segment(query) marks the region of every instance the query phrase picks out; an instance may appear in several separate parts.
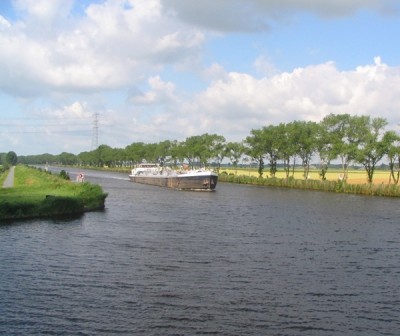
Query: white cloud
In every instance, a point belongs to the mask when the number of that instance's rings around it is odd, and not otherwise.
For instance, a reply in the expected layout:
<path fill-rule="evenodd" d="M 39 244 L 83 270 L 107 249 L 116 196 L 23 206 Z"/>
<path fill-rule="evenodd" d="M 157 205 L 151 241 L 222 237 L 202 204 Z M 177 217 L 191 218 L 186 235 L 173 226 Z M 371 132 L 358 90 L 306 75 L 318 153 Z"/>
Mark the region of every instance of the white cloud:
<path fill-rule="evenodd" d="M 225 80 L 228 79 L 228 75 L 224 68 L 219 64 L 215 63 L 212 64 L 212 65 L 203 71 L 203 77 L 209 81 L 221 80 Z"/>
<path fill-rule="evenodd" d="M 267 125 L 298 120 L 310 120 L 318 122 L 329 113 L 340 114 L 367 115 L 386 118 L 392 128 L 399 123 L 400 98 L 396 89 L 400 86 L 400 67 L 388 67 L 382 61 L 360 67 L 350 71 L 340 71 L 333 62 L 329 62 L 295 69 L 291 72 L 286 72 L 260 78 L 243 73 L 227 72 L 219 65 L 213 65 L 210 69 L 215 78 L 205 90 L 184 100 L 175 98 L 179 95 L 172 83 L 162 81 L 159 77 L 153 77 L 149 83 L 151 89 L 136 99 L 136 109 L 140 107 L 138 102 L 161 106 L 156 113 L 143 117 L 144 112 L 140 109 L 132 112 L 131 116 L 136 123 L 131 127 L 135 129 L 133 137 L 126 137 L 127 144 L 136 141 L 154 142 L 164 140 L 183 140 L 189 136 L 205 133 L 215 133 L 225 136 L 228 141 L 242 141 L 250 134 L 250 130 L 260 128 Z M 168 100 L 165 96 L 174 98 Z M 217 73 L 222 76 L 217 78 Z"/>
<path fill-rule="evenodd" d="M 271 77 L 266 77 L 259 79 L 243 73 L 229 73 L 225 79 L 215 81 L 195 98 L 193 102 L 187 102 L 182 110 L 180 127 L 187 130 L 186 134 L 192 133 L 212 132 L 220 134 L 234 140 L 242 140 L 247 136 L 252 128 L 259 128 L 266 125 L 297 120 L 308 120 L 319 121 L 329 113 L 339 114 L 346 113 L 386 118 L 392 126 L 399 123 L 400 98 L 397 91 L 400 84 L 400 68 L 390 67 L 380 62 L 374 64 L 356 68 L 355 70 L 344 72 L 338 70 L 333 62 L 328 63 L 296 69 L 291 72 L 281 73 Z M 189 113 L 190 118 L 184 118 L 184 113 Z"/>
<path fill-rule="evenodd" d="M 51 92 L 96 92 L 116 89 L 133 85 L 163 68 L 167 63 L 180 66 L 198 61 L 200 47 L 205 43 L 205 35 L 194 25 L 213 27 L 222 31 L 239 30 L 252 30 L 256 27 L 265 27 L 265 21 L 274 16 L 276 12 L 284 12 L 288 7 L 292 10 L 308 10 L 318 12 L 342 11 L 348 13 L 359 8 L 386 8 L 394 2 L 387 0 L 369 0 L 325 2 L 306 0 L 284 0 L 277 2 L 269 2 L 258 0 L 228 0 L 193 2 L 170 0 L 110 0 L 97 4 L 92 4 L 86 8 L 84 15 L 77 17 L 70 16 L 74 1 L 56 0 L 15 0 L 15 6 L 23 14 L 23 21 L 10 22 L 1 16 L 0 24 L 0 90 L 16 96 L 36 96 Z M 275 70 L 266 58 L 260 57 L 255 63 L 256 69 L 262 73 L 274 74 Z M 177 16 L 193 25 L 189 26 L 176 20 Z"/>
<path fill-rule="evenodd" d="M 25 15 L 30 19 L 34 19 L 37 24 L 43 24 L 54 21 L 63 17 L 66 17 L 71 9 L 73 4 L 73 0 L 50 0 L 52 1 L 44 0 L 14 0 L 14 5 L 17 10 L 21 12 Z"/>
<path fill-rule="evenodd" d="M 69 105 L 63 106 L 60 108 L 47 110 L 45 113 L 48 117 L 55 117 L 61 121 L 65 118 L 72 119 L 78 121 L 81 119 L 85 119 L 93 117 L 93 112 L 88 111 L 88 104 L 85 102 L 80 102 L 76 101 Z"/>
<path fill-rule="evenodd" d="M 221 73 L 222 77 L 214 79 L 206 89 L 191 97 L 183 97 L 172 82 L 162 80 L 158 75 L 148 80 L 149 91 L 133 97 L 127 107 L 129 112 L 121 113 L 117 110 L 106 110 L 100 116 L 100 142 L 115 147 L 124 147 L 133 142 L 142 141 L 150 143 L 165 140 L 183 140 L 189 136 L 206 133 L 215 133 L 225 136 L 228 141 L 242 141 L 250 134 L 250 130 L 267 125 L 296 120 L 308 120 L 319 121 L 329 113 L 339 114 L 344 113 L 387 118 L 391 129 L 400 123 L 400 99 L 397 88 L 400 87 L 400 67 L 390 67 L 376 57 L 375 63 L 358 67 L 349 71 L 341 71 L 331 62 L 299 68 L 272 76 L 259 78 L 243 73 L 223 71 L 222 67 L 216 65 L 214 74 Z M 77 101 L 54 109 L 48 108 L 41 111 L 42 115 L 61 120 L 74 118 L 86 125 L 86 136 L 68 136 L 68 141 L 54 141 L 56 133 L 49 129 L 50 133 L 30 140 L 38 146 L 54 147 L 53 153 L 60 153 L 60 142 L 65 144 L 64 150 L 78 153 L 90 149 L 93 106 L 83 101 Z M 12 134 L 7 141 L 13 140 L 18 146 L 18 139 Z M 26 142 L 31 135 L 24 135 Z M 64 130 L 68 130 L 66 122 Z M 18 153 L 25 154 L 17 149 Z"/>
<path fill-rule="evenodd" d="M 177 99 L 174 92 L 176 86 L 171 82 L 163 82 L 159 76 L 149 78 L 148 83 L 151 89 L 151 90 L 143 94 L 136 94 L 130 99 L 134 104 L 143 105 L 153 105 L 169 103 L 176 101 Z"/>
<path fill-rule="evenodd" d="M 250 134 L 250 130 L 260 128 L 267 125 L 296 120 L 312 120 L 318 122 L 329 113 L 339 114 L 344 113 L 386 118 L 392 128 L 399 123 L 400 98 L 396 89 L 400 86 L 400 68 L 388 66 L 381 61 L 373 64 L 358 67 L 350 71 L 340 71 L 333 62 L 329 62 L 295 69 L 291 72 L 286 72 L 260 78 L 243 73 L 225 72 L 220 65 L 213 65 L 210 70 L 214 75 L 221 74 L 220 78 L 215 77 L 206 89 L 192 97 L 182 98 L 173 83 L 164 81 L 158 76 L 150 78 L 148 84 L 150 88 L 147 92 L 133 96 L 130 115 L 127 119 L 115 113 L 111 125 L 101 132 L 124 137 L 118 141 L 123 147 L 134 141 L 154 142 L 164 140 L 183 140 L 189 136 L 205 133 L 215 133 L 225 136 L 228 141 L 240 141 Z M 112 125 L 119 125 L 117 132 Z M 151 111 L 145 109 L 151 105 Z M 113 142 L 108 144 L 116 146 Z M 111 141 L 117 141 L 116 137 Z"/>
<path fill-rule="evenodd" d="M 156 0 L 136 1 L 109 0 L 101 4 L 93 4 L 88 7 L 85 14 L 80 18 L 68 19 L 68 13 L 71 9 L 72 1 L 65 2 L 61 0 L 50 1 L 18 0 L 15 5 L 26 14 L 24 20 L 11 24 L 3 18 L 0 22 L 0 47 L 2 51 L 0 55 L 0 89 L 17 96 L 39 95 L 49 91 L 70 92 L 111 90 L 129 85 L 143 79 L 150 73 L 169 63 L 174 64 L 184 63 L 193 58 L 204 39 L 201 33 L 189 27 L 185 27 L 162 15 L 160 2 Z M 50 24 L 50 30 L 44 23 L 54 20 L 63 16 L 63 29 L 55 23 Z"/>
<path fill-rule="evenodd" d="M 258 73 L 259 73 L 266 76 L 271 76 L 277 74 L 278 72 L 277 68 L 274 65 L 266 56 L 262 55 L 257 58 L 254 62 L 254 66 Z"/>
<path fill-rule="evenodd" d="M 8 20 L 7 20 L 2 16 L 0 14 L 0 29 L 6 29 L 10 27 L 11 27 L 11 25 Z"/>

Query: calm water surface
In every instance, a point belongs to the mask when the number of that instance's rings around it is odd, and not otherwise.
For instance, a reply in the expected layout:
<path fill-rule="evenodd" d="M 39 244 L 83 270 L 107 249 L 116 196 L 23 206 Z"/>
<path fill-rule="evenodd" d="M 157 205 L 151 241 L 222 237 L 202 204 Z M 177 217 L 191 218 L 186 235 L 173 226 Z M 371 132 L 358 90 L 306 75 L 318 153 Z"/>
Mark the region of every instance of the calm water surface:
<path fill-rule="evenodd" d="M 87 180 L 101 184 L 108 195 L 105 212 L 88 213 L 77 219 L 37 220 L 0 225 L 0 335 L 304 335 L 399 335 L 400 325 L 400 204 L 398 199 L 376 198 L 225 184 L 219 183 L 216 192 L 183 192 L 130 183 L 122 174 L 87 172 Z"/>

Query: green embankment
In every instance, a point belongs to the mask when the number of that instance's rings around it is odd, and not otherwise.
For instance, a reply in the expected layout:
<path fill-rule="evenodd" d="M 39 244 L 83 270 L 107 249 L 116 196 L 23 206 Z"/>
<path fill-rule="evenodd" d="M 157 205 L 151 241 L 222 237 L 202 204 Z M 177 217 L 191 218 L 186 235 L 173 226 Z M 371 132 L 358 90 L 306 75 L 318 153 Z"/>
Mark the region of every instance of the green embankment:
<path fill-rule="evenodd" d="M 0 188 L 1 188 L 4 182 L 8 175 L 9 169 L 10 171 L 10 166 L 7 164 L 2 164 L 4 165 L 0 165 Z"/>
<path fill-rule="evenodd" d="M 262 178 L 258 177 L 254 174 L 250 174 L 244 175 L 239 172 L 236 174 L 224 171 L 219 174 L 219 182 L 226 182 L 262 186 L 266 186 L 290 188 L 309 190 L 322 191 L 373 196 L 400 197 L 400 185 L 384 183 L 370 184 L 372 183 L 351 183 L 339 180 L 324 180 L 310 179 L 306 180 L 292 177 L 288 179 L 280 177 L 272 177 Z"/>
<path fill-rule="evenodd" d="M 4 170 L 2 166 L 0 164 L 0 189 L 3 184 L 5 179 L 6 179 L 8 172 L 8 170 Z"/>
<path fill-rule="evenodd" d="M 88 183 L 75 183 L 64 179 L 56 175 L 30 167 L 20 165 L 15 168 L 14 184 L 14 188 L 0 188 L 0 220 L 9 219 L 17 219 L 43 217 L 51 217 L 63 215 L 69 215 L 104 209 L 105 200 L 107 196 L 100 186 Z"/>

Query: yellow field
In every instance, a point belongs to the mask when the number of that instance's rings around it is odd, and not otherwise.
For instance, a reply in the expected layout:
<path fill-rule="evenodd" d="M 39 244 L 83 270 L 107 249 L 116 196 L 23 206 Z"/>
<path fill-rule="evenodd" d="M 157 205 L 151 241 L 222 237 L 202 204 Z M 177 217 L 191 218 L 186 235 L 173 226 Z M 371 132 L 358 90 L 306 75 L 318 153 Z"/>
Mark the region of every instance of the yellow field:
<path fill-rule="evenodd" d="M 367 175 L 365 171 L 360 169 L 361 170 L 352 170 L 348 172 L 348 177 L 347 182 L 353 184 L 363 184 L 367 183 Z M 374 172 L 373 183 L 376 184 L 388 184 L 390 177 L 390 172 L 388 171 L 378 170 Z M 225 172 L 229 174 L 233 174 L 249 176 L 258 176 L 258 173 L 256 169 L 237 169 L 237 171 L 234 169 L 221 169 L 220 172 Z M 334 170 L 328 170 L 328 173 L 326 175 L 327 180 L 337 181 L 342 172 L 336 169 Z M 310 170 L 309 179 L 314 179 L 316 180 L 321 179 L 319 175 L 319 171 L 315 170 Z M 299 179 L 303 179 L 303 170 L 295 170 L 294 178 Z M 287 175 L 282 171 L 279 171 L 275 174 L 277 178 L 283 178 Z M 267 167 L 264 171 L 263 177 L 269 177 L 269 172 Z"/>

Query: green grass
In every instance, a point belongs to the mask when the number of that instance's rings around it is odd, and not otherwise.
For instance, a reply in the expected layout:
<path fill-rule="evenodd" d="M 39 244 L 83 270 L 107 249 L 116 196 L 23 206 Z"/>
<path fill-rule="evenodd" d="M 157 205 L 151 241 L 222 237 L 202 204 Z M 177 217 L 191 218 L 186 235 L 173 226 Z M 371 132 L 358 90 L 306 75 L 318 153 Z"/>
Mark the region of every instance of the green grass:
<path fill-rule="evenodd" d="M 283 178 L 261 178 L 254 176 L 250 176 L 229 174 L 222 172 L 224 173 L 219 174 L 219 181 L 225 182 L 263 186 L 267 186 L 291 188 L 309 190 L 324 191 L 340 193 L 354 194 L 374 196 L 400 197 L 400 185 L 378 184 L 370 184 L 366 183 L 362 184 L 353 184 L 340 181 L 325 181 L 309 179 L 307 180 L 290 177 L 289 179 Z"/>
<path fill-rule="evenodd" d="M 14 188 L 0 188 L 0 219 L 13 219 L 39 217 L 49 217 L 61 215 L 83 213 L 81 212 L 103 209 L 106 195 L 100 186 L 87 183 L 74 183 L 47 172 L 25 166 L 18 165 L 15 169 L 14 184 Z"/>
<path fill-rule="evenodd" d="M 0 165 L 0 188 L 1 188 L 7 176 L 9 171 L 9 167 L 8 166 Z"/>

